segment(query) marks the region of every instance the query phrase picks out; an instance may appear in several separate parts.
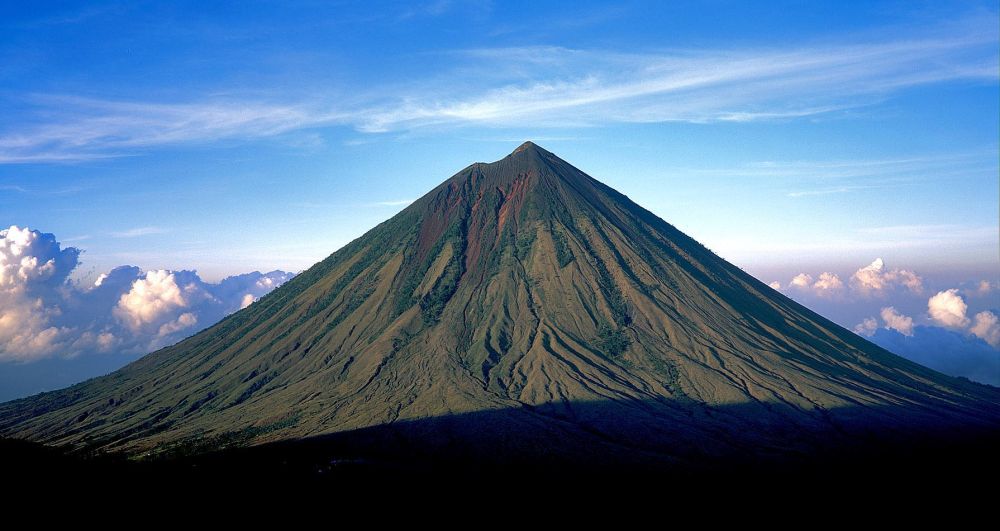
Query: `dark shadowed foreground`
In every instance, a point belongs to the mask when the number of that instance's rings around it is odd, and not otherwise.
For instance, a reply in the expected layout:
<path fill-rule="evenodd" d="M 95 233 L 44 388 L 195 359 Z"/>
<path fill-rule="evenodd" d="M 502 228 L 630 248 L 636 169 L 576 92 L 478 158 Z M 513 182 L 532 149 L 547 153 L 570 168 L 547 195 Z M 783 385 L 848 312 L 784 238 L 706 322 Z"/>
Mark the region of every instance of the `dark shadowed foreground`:
<path fill-rule="evenodd" d="M 400 422 L 327 435 L 246 447 L 242 438 L 253 434 L 232 434 L 226 438 L 174 446 L 147 459 L 125 460 L 119 455 L 94 455 L 12 440 L 0 441 L 0 465 L 6 479 L 24 487 L 61 482 L 93 488 L 130 486 L 152 491 L 208 485 L 221 497 L 251 485 L 260 492 L 319 488 L 359 496 L 358 488 L 405 489 L 417 500 L 434 492 L 463 493 L 464 489 L 488 485 L 492 489 L 522 488 L 531 484 L 559 488 L 549 496 L 568 495 L 578 490 L 602 497 L 645 496 L 668 493 L 702 503 L 740 497 L 747 501 L 774 496 L 813 498 L 850 491 L 852 497 L 879 496 L 926 498 L 932 504 L 989 502 L 990 484 L 1000 472 L 1000 436 L 995 428 L 931 417 L 911 417 L 908 424 L 896 412 L 884 411 L 874 417 L 858 417 L 846 411 L 833 412 L 830 424 L 800 425 L 776 423 L 765 426 L 748 421 L 763 412 L 758 404 L 718 408 L 712 415 L 733 420 L 732 427 L 707 433 L 696 428 L 674 425 L 654 413 L 662 404 L 574 403 L 571 408 L 588 421 L 582 422 L 533 408 L 488 411 Z M 621 489 L 625 481 L 641 480 L 643 494 Z M 634 407 L 649 411 L 637 416 Z"/>

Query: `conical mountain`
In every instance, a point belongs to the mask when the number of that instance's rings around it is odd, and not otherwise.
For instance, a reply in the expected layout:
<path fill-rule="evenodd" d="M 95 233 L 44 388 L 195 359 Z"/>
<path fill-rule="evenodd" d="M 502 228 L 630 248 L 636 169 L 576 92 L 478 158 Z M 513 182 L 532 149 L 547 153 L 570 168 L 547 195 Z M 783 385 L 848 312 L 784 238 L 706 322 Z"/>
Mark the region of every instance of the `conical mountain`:
<path fill-rule="evenodd" d="M 593 456 L 668 461 L 738 453 L 777 454 L 810 449 L 878 431 L 902 434 L 915 427 L 944 426 L 996 431 L 1000 393 L 997 389 L 948 377 L 887 352 L 779 294 L 622 195 L 529 141 L 501 160 L 467 167 L 402 211 L 257 302 L 196 335 L 99 379 L 0 406 L 0 435 L 74 447 L 133 453 L 175 448 L 200 440 L 200 449 L 348 433 L 388 426 L 423 426 L 406 435 L 411 443 L 499 455 L 565 458 Z"/>

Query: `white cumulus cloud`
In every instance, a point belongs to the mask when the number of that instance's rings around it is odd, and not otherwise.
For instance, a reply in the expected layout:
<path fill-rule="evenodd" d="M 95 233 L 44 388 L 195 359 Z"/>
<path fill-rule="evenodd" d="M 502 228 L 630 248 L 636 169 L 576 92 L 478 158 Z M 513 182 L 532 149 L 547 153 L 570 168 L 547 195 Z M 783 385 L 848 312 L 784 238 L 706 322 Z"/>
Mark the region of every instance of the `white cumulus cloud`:
<path fill-rule="evenodd" d="M 913 336 L 913 328 L 914 326 L 913 319 L 898 312 L 895 308 L 890 306 L 881 309 L 880 314 L 885 324 L 885 328 L 894 330 L 906 336 Z"/>
<path fill-rule="evenodd" d="M 957 289 L 949 289 L 938 293 L 928 300 L 928 313 L 935 322 L 946 327 L 957 328 L 963 328 L 969 324 L 969 320 L 966 315 L 968 307 L 965 301 L 959 293 Z"/>
<path fill-rule="evenodd" d="M 15 226 L 0 231 L 0 361 L 28 362 L 51 357 L 67 358 L 98 353 L 143 353 L 175 342 L 243 307 L 289 280 L 294 275 L 280 271 L 248 273 L 227 278 L 218 283 L 206 283 L 193 271 L 156 270 L 145 272 L 134 266 L 122 266 L 100 274 L 92 285 L 82 286 L 69 280 L 70 273 L 79 265 L 80 251 L 74 247 L 62 248 L 54 235 Z"/>
<path fill-rule="evenodd" d="M 811 284 L 813 279 L 811 275 L 805 273 L 801 273 L 792 278 L 790 282 L 790 287 L 803 288 L 809 287 Z"/>
<path fill-rule="evenodd" d="M 175 274 L 166 270 L 148 271 L 143 278 L 134 281 L 129 291 L 122 295 L 115 310 L 116 315 L 134 330 L 139 329 L 145 325 L 155 323 L 178 308 L 188 307 L 188 302 L 182 294 L 181 287 L 177 285 Z M 185 291 L 192 291 L 197 289 L 193 284 L 186 287 Z"/>
<path fill-rule="evenodd" d="M 884 324 L 883 328 L 897 331 L 905 336 L 912 337 L 914 333 L 914 323 L 911 317 L 904 315 L 897 311 L 895 307 L 890 307 L 881 308 L 880 316 Z M 879 328 L 879 324 L 876 318 L 872 317 L 867 317 L 860 323 L 853 328 L 854 333 L 867 337 L 872 337 Z"/>
<path fill-rule="evenodd" d="M 878 327 L 878 322 L 873 317 L 867 317 L 860 323 L 854 327 L 853 331 L 858 334 L 867 337 L 873 336 Z"/>
<path fill-rule="evenodd" d="M 983 311 L 975 314 L 974 322 L 970 330 L 972 334 L 982 339 L 995 348 L 1000 348 L 1000 319 L 996 314 L 991 311 Z"/>
<path fill-rule="evenodd" d="M 180 315 L 175 319 L 169 321 L 161 325 L 158 329 L 155 340 L 150 344 L 158 344 L 164 338 L 168 337 L 177 332 L 191 328 L 197 323 L 197 318 L 194 313 L 187 312 Z"/>
<path fill-rule="evenodd" d="M 837 292 L 843 288 L 843 283 L 837 274 L 828 272 L 824 272 L 819 275 L 818 280 L 813 284 L 813 288 L 820 294 L 826 293 Z"/>
<path fill-rule="evenodd" d="M 976 283 L 974 287 L 964 290 L 965 294 L 971 297 L 985 297 L 989 296 L 994 292 L 1000 289 L 1000 282 L 986 280 L 982 280 Z"/>
<path fill-rule="evenodd" d="M 77 263 L 80 251 L 74 248 L 61 249 L 54 235 L 15 226 L 0 231 L 0 360 L 4 359 L 22 361 L 50 355 L 69 346 L 72 330 L 57 323 L 63 312 L 60 306 L 47 304 L 48 300 L 62 300 L 64 296 L 60 289 Z"/>
<path fill-rule="evenodd" d="M 923 281 L 921 277 L 912 271 L 901 269 L 887 269 L 884 262 L 881 258 L 877 258 L 870 264 L 856 271 L 851 278 L 851 284 L 856 290 L 866 294 L 882 294 L 889 290 L 901 287 L 915 293 L 921 293 L 923 289 Z"/>
<path fill-rule="evenodd" d="M 9 229 L 0 230 L 0 289 L 11 290 L 31 287 L 54 286 L 64 282 L 77 263 L 80 251 L 72 247 L 61 249 L 53 234 L 48 234 L 12 225 Z"/>
<path fill-rule="evenodd" d="M 815 280 L 812 275 L 805 273 L 801 273 L 792 278 L 788 285 L 789 288 L 793 288 L 802 291 L 811 291 L 815 294 L 821 296 L 832 296 L 840 293 L 844 286 L 843 282 L 837 274 L 829 272 L 821 272 Z"/>
<path fill-rule="evenodd" d="M 47 307 L 40 298 L 25 297 L 8 292 L 0 296 L 0 346 L 0 360 L 24 361 L 52 355 L 61 348 L 67 346 L 70 330 L 64 327 L 54 325 L 53 321 L 60 313 L 58 308 Z"/>

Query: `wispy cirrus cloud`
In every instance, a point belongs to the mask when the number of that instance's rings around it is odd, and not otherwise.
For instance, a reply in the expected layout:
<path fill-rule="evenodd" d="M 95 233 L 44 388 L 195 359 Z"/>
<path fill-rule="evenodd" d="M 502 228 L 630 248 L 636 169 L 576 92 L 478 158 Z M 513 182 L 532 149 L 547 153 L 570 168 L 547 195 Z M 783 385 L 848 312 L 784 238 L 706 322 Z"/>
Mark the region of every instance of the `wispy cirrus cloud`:
<path fill-rule="evenodd" d="M 665 168 L 664 172 L 673 175 L 688 175 L 699 178 L 736 183 L 743 181 L 772 188 L 791 198 L 806 198 L 890 188 L 914 184 L 939 182 L 943 178 L 957 179 L 995 175 L 1000 167 L 993 149 L 969 152 L 881 159 L 760 161 L 721 167 L 698 168 L 682 167 Z"/>
<path fill-rule="evenodd" d="M 16 192 L 22 194 L 51 196 L 60 195 L 68 195 L 77 193 L 87 189 L 83 186 L 46 187 L 42 186 L 29 187 L 16 184 L 0 184 L 0 191 L 7 191 Z"/>
<path fill-rule="evenodd" d="M 123 156 L 142 148 L 189 143 L 203 143 L 226 139 L 242 139 L 272 136 L 309 127 L 338 122 L 340 116 L 300 104 L 279 104 L 264 102 L 209 101 L 194 103 L 169 103 L 113 101 L 67 96 L 37 95 L 29 98 L 29 106 L 45 117 L 29 125 L 23 124 L 14 131 L 3 131 L 0 135 L 0 163 L 54 162 L 87 160 Z"/>
<path fill-rule="evenodd" d="M 765 179 L 799 179 L 806 177 L 819 181 L 826 181 L 879 178 L 886 180 L 923 178 L 958 177 L 994 170 L 998 165 L 994 152 L 989 151 L 879 159 L 861 158 L 849 160 L 796 160 L 784 161 L 764 160 L 735 166 L 718 168 L 678 168 L 674 170 L 714 177 Z"/>
<path fill-rule="evenodd" d="M 404 83 L 375 84 L 353 92 L 365 95 L 349 99 L 336 96 L 300 100 L 209 97 L 177 102 L 119 101 L 61 95 L 34 95 L 21 102 L 20 112 L 0 129 L 0 163 L 60 162 L 122 156 L 159 146 L 269 137 L 308 128 L 346 126 L 364 133 L 400 132 L 429 127 L 485 126 L 490 127 L 585 127 L 607 123 L 700 122 L 736 122 L 801 119 L 874 105 L 909 87 L 953 81 L 995 83 L 1000 75 L 994 18 L 980 17 L 957 22 L 920 35 L 894 40 L 852 40 L 776 48 L 738 49 L 615 51 L 544 46 L 445 51 L 448 66 Z"/>
<path fill-rule="evenodd" d="M 150 235 L 161 234 L 169 232 L 168 230 L 160 227 L 150 226 L 146 226 L 144 227 L 138 227 L 126 230 L 109 232 L 109 235 L 116 238 L 133 238 Z"/>
<path fill-rule="evenodd" d="M 901 89 L 924 84 L 956 80 L 995 81 L 998 71 L 995 33 L 990 20 L 983 18 L 963 22 L 944 35 L 887 42 L 854 42 L 785 49 L 680 51 L 623 53 L 550 47 L 485 49 L 456 53 L 456 58 L 478 60 L 489 65 L 482 73 L 496 85 L 472 94 L 456 95 L 452 92 L 410 95 L 399 105 L 373 110 L 358 124 L 363 131 L 388 131 L 433 125 L 464 123 L 492 125 L 591 125 L 596 123 L 689 121 L 694 122 L 772 120 L 800 118 L 868 105 Z M 502 79 L 504 74 L 517 79 Z"/>

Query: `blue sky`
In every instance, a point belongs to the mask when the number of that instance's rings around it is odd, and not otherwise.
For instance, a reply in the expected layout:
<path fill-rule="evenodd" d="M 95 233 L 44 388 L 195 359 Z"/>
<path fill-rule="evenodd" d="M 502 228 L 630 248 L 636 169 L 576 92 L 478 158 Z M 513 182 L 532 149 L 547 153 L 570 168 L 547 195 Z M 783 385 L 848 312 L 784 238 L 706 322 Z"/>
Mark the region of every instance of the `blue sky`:
<path fill-rule="evenodd" d="M 251 270 L 302 270 L 386 218 L 470 162 L 497 160 L 529 138 L 620 191 L 763 280 L 786 284 L 797 273 L 835 272 L 844 280 L 874 259 L 921 274 L 929 292 L 1000 280 L 998 152 L 1000 148 L 1000 19 L 995 2 L 562 2 L 424 2 L 154 2 L 4 3 L 0 13 L 0 226 L 29 226 L 85 251 L 71 277 L 87 283 L 122 263 L 150 270 L 196 270 L 208 282 Z M 839 303 L 820 297 L 813 304 L 848 325 L 886 304 Z M 989 292 L 968 311 L 1000 307 Z M 925 309 L 928 292 L 899 305 Z"/>
<path fill-rule="evenodd" d="M 991 3 L 771 4 L 725 2 L 592 4 L 454 2 L 362 4 L 234 3 L 206 11 L 197 3 L 86 3 L 41 8 L 5 7 L 0 40 L 0 187 L 0 207 L 9 221 L 42 228 L 87 249 L 84 262 L 99 271 L 124 262 L 147 267 L 194 267 L 211 279 L 252 268 L 299 270 L 320 259 L 473 160 L 495 160 L 529 137 L 627 194 L 739 264 L 764 270 L 794 264 L 853 266 L 882 254 L 915 267 L 980 269 L 996 264 L 998 168 L 997 11 Z"/>

